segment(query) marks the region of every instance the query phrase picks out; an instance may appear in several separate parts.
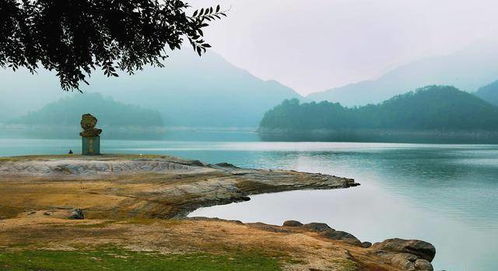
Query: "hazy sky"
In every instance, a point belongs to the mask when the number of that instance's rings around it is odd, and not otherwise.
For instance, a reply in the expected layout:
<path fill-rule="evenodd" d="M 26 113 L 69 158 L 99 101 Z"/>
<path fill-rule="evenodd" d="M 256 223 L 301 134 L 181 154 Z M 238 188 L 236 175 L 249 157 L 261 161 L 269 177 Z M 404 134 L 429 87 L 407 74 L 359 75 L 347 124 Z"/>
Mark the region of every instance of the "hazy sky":
<path fill-rule="evenodd" d="M 498 1 L 494 0 L 257 0 L 186 0 L 195 6 L 203 6 L 220 3 L 226 8 L 230 8 L 229 18 L 214 24 L 208 32 L 208 41 L 213 45 L 214 49 L 232 63 L 264 79 L 274 79 L 294 88 L 302 94 L 323 90 L 362 80 L 375 78 L 398 65 L 429 56 L 451 53 L 481 39 L 491 39 L 498 36 Z"/>

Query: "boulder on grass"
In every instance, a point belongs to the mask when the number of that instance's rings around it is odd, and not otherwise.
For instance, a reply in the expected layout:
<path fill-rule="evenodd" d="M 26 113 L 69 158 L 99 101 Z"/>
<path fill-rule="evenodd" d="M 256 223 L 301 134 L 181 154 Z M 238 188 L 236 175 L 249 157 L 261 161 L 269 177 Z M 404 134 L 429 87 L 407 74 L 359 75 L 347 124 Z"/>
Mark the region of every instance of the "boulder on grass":
<path fill-rule="evenodd" d="M 303 225 L 303 228 L 309 229 L 309 230 L 317 232 L 323 232 L 329 230 L 333 230 L 332 228 L 325 223 L 321 223 L 313 222 L 314 223 L 310 223 Z"/>
<path fill-rule="evenodd" d="M 292 227 L 300 227 L 304 225 L 301 222 L 293 220 L 288 220 L 283 223 L 283 226 Z"/>
<path fill-rule="evenodd" d="M 70 216 L 67 218 L 71 219 L 75 219 L 79 220 L 80 219 L 84 219 L 84 215 L 83 210 L 79 209 L 74 209 L 73 211 L 72 209 Z"/>
<path fill-rule="evenodd" d="M 369 248 L 373 245 L 372 244 L 371 242 L 364 241 L 366 242 L 362 242 L 361 246 L 365 248 Z"/>
<path fill-rule="evenodd" d="M 327 230 L 327 231 L 322 232 L 322 236 L 323 236 L 329 239 L 343 241 L 353 245 L 361 246 L 362 244 L 360 240 L 355 237 L 355 236 L 349 233 L 342 231 Z"/>
<path fill-rule="evenodd" d="M 373 248 L 377 250 L 382 250 L 391 252 L 406 253 L 412 254 L 418 256 L 419 258 L 424 259 L 430 262 L 434 259 L 436 252 L 435 247 L 431 244 L 427 242 L 419 240 L 407 240 L 396 238 L 392 239 L 389 239 L 379 243 L 374 244 Z"/>

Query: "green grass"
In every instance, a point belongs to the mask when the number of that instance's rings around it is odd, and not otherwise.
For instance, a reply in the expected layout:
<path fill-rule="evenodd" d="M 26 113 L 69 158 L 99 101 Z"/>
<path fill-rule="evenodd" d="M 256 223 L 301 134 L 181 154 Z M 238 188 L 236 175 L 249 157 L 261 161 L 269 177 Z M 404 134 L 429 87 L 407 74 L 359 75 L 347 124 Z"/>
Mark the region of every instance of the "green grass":
<path fill-rule="evenodd" d="M 348 271 L 355 271 L 359 270 L 359 268 L 358 264 L 353 261 L 345 259 L 340 259 L 342 260 L 336 259 L 338 260 L 331 261 L 335 264 L 340 266 L 342 268 L 339 270 Z"/>
<path fill-rule="evenodd" d="M 164 255 L 156 253 L 146 252 L 133 252 L 125 250 L 113 248 L 105 248 L 91 251 L 56 251 L 38 250 L 7 252 L 0 251 L 0 270 L 18 271 L 23 270 L 50 271 L 83 270 L 81 271 L 114 270 L 127 270 L 140 271 L 144 270 L 173 271 L 181 270 L 188 271 L 258 271 L 281 270 L 279 266 L 278 259 L 266 256 L 259 253 L 251 252 L 221 255 L 208 254 L 204 253 L 175 255 Z"/>

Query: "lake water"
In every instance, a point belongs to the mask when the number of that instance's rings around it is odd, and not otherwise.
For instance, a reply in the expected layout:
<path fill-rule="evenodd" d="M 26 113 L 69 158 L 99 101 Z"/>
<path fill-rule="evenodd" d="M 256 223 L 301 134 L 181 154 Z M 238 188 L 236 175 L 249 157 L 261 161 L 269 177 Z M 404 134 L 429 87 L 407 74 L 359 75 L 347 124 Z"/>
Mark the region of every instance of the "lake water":
<path fill-rule="evenodd" d="M 253 196 L 249 202 L 200 209 L 191 214 L 197 216 L 207 216 L 241 220 L 245 222 L 262 222 L 280 225 L 284 220 L 293 219 L 305 222 L 325 222 L 336 229 L 348 231 L 362 240 L 375 242 L 394 237 L 421 239 L 433 243 L 438 250 L 434 263 L 436 270 L 467 271 L 498 271 L 498 145 L 451 145 L 364 143 L 307 143 L 259 142 L 254 134 L 227 134 L 222 135 L 213 134 L 204 141 L 191 141 L 195 136 L 188 134 L 178 140 L 156 141 L 130 141 L 108 140 L 102 142 L 102 150 L 107 153 L 132 153 L 165 154 L 206 161 L 211 163 L 228 162 L 244 167 L 293 169 L 302 171 L 326 173 L 353 178 L 362 185 L 356 188 L 325 191 L 297 191 Z M 79 150 L 80 140 L 0 139 L 0 156 L 32 154 L 50 154 L 65 153 L 70 149 Z M 219 138 L 225 141 L 212 141 Z"/>

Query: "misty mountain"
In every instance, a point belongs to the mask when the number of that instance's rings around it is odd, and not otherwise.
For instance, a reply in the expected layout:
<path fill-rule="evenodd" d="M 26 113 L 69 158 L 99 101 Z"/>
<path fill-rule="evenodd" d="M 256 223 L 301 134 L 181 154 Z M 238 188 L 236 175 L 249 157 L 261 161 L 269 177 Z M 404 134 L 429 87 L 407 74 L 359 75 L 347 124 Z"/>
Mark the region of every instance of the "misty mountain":
<path fill-rule="evenodd" d="M 417 135 L 419 131 L 431 131 L 423 135 L 449 135 L 454 136 L 457 131 L 474 137 L 478 132 L 498 132 L 498 108 L 473 95 L 450 86 L 429 86 L 405 94 L 396 96 L 380 104 L 349 108 L 338 103 L 322 102 L 301 103 L 297 100 L 288 100 L 266 113 L 260 125 L 260 133 L 279 133 L 286 136 L 293 133 L 303 136 L 308 140 L 307 136 L 312 136 L 315 131 L 323 136 L 340 135 L 342 140 L 353 140 L 357 139 L 368 140 L 367 136 L 380 136 L 401 134 L 405 136 Z"/>
<path fill-rule="evenodd" d="M 285 99 L 300 97 L 295 91 L 274 81 L 265 81 L 258 78 L 245 71 L 234 66 L 215 53 L 209 53 L 200 58 L 192 52 L 186 50 L 175 54 L 165 61 L 166 67 L 162 68 L 156 68 L 148 67 L 132 76 L 122 74 L 117 78 L 107 78 L 100 74 L 93 74 L 89 81 L 91 85 L 81 88 L 85 92 L 94 92 L 113 97 L 117 101 L 128 104 L 134 104 L 148 109 L 158 110 L 169 126 L 222 127 L 256 127 L 265 112 Z M 61 92 L 56 76 L 43 70 L 38 75 L 31 75 L 23 71 L 17 72 L 1 71 L 0 78 L 5 79 L 0 86 L 0 94 L 3 98 L 0 102 L 0 121 L 15 117 L 40 108 L 45 104 L 71 94 Z"/>
<path fill-rule="evenodd" d="M 496 81 L 492 83 L 483 87 L 479 88 L 474 94 L 484 100 L 490 103 L 498 106 L 498 81 Z"/>
<path fill-rule="evenodd" d="M 374 104 L 381 102 L 395 95 L 404 93 L 410 89 L 414 89 L 428 85 L 452 85 L 462 90 L 471 92 L 476 90 L 486 83 L 494 81 L 498 76 L 498 45 L 481 43 L 470 46 L 465 49 L 450 55 L 429 58 L 418 61 L 396 68 L 377 79 L 373 80 L 365 81 L 336 88 L 321 92 L 310 94 L 306 99 L 317 101 L 327 100 L 340 103 L 347 106 Z"/>
<path fill-rule="evenodd" d="M 155 110 L 145 109 L 138 106 L 125 104 L 114 101 L 114 99 L 108 97 L 104 97 L 100 94 L 96 93 L 88 93 L 84 94 L 74 94 L 73 96 L 63 98 L 58 101 L 50 103 L 38 110 L 31 112 L 24 116 L 13 119 L 8 123 L 13 124 L 41 125 L 58 126 L 79 126 L 79 122 L 83 114 L 91 112 L 99 121 L 98 125 L 104 127 L 164 127 L 164 122 L 159 112 Z"/>
<path fill-rule="evenodd" d="M 43 70 L 37 74 L 33 75 L 24 69 L 20 69 L 15 72 L 5 69 L 0 68 L 0 123 L 16 117 L 19 117 L 31 111 L 38 110 L 48 103 L 53 102 L 65 96 L 70 96 L 70 93 L 66 93 L 61 90 L 55 75 Z"/>
<path fill-rule="evenodd" d="M 5 135 L 40 138 L 77 138 L 81 129 L 80 124 L 81 116 L 86 113 L 91 113 L 98 118 L 98 122 L 97 127 L 104 130 L 102 136 L 104 138 L 131 139 L 158 139 L 163 138 L 166 132 L 163 119 L 158 111 L 149 109 L 142 108 L 138 106 L 116 102 L 113 98 L 105 97 L 97 93 L 91 93 L 81 94 L 77 93 L 54 102 L 49 103 L 38 110 L 32 111 L 23 116 L 12 119 L 2 126 L 2 133 Z"/>
<path fill-rule="evenodd" d="M 207 54 L 200 58 L 189 52 L 183 52 L 168 59 L 165 69 L 148 69 L 131 77 L 127 76 L 123 77 L 119 80 L 109 80 L 96 83 L 91 86 L 93 90 L 102 90 L 121 101 L 140 105 L 159 110 L 168 120 L 169 125 L 176 126 L 219 127 L 256 127 L 265 111 L 288 98 L 299 97 L 293 90 L 274 81 L 264 81 L 251 75 L 246 71 L 235 67 L 216 54 L 212 53 Z"/>

